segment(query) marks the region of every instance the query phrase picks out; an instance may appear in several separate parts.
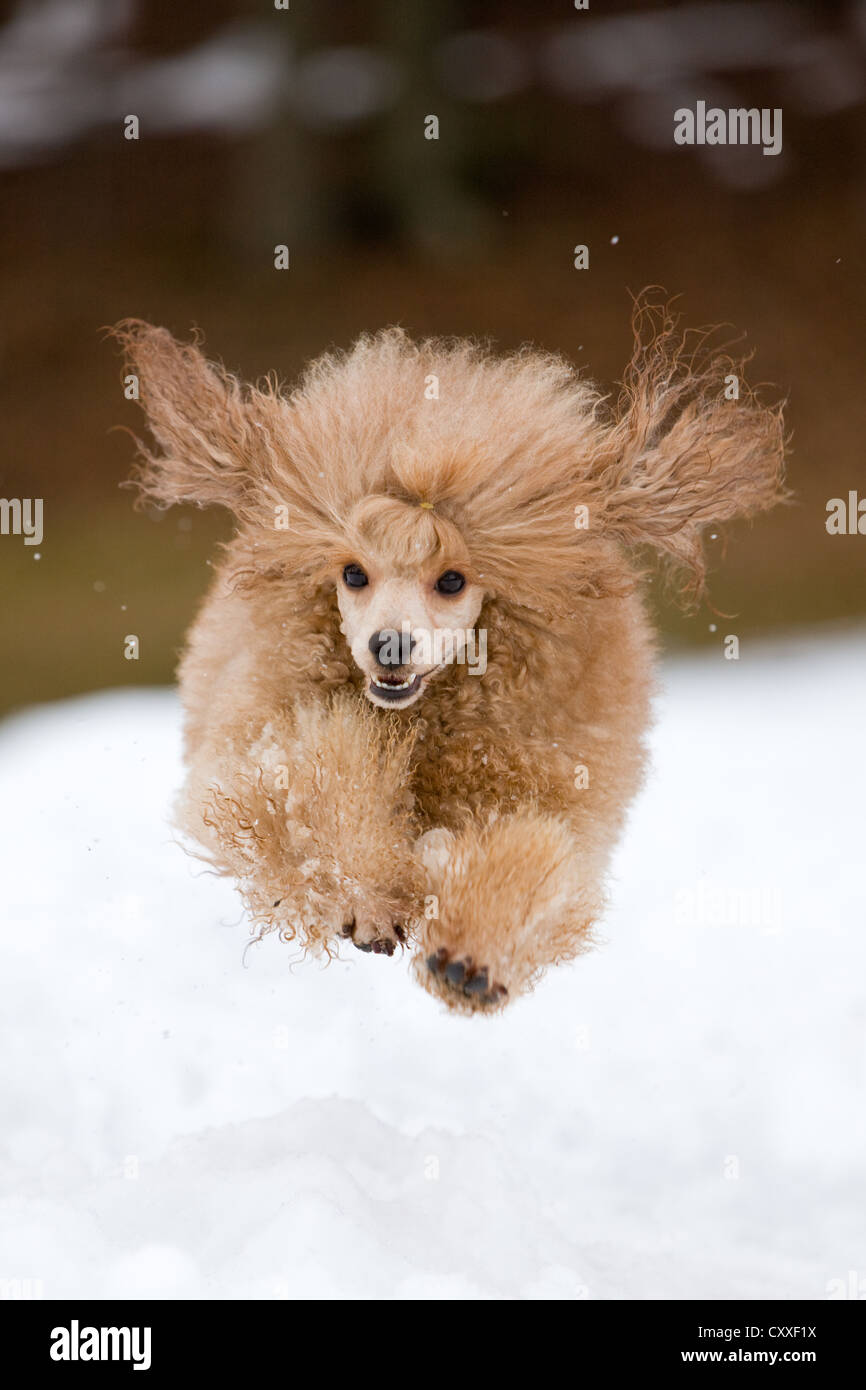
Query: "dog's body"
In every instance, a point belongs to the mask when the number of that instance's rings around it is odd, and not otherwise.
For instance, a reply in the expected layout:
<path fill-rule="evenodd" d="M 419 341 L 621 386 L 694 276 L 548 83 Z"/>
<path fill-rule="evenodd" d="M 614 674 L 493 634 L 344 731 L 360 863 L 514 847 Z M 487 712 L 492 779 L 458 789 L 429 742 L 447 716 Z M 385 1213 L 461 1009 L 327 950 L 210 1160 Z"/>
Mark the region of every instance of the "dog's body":
<path fill-rule="evenodd" d="M 617 414 L 560 360 L 528 352 L 497 360 L 467 343 L 411 343 L 395 329 L 360 342 L 348 356 L 321 358 L 292 395 L 243 387 L 162 331 L 132 322 L 120 331 L 140 375 L 143 399 L 162 455 L 145 455 L 140 484 L 151 499 L 231 506 L 240 524 L 190 638 L 181 669 L 189 773 L 180 820 L 222 871 L 235 876 L 256 926 L 330 953 L 344 940 L 390 956 L 397 943 L 412 942 L 418 979 L 455 1009 L 493 1011 L 530 987 L 543 969 L 584 949 L 602 905 L 605 866 L 642 771 L 652 678 L 652 639 L 626 549 L 650 543 L 702 576 L 702 526 L 771 505 L 780 495 L 781 436 L 778 412 L 721 396 L 729 359 L 712 359 L 698 371 L 663 316 L 648 347 L 638 346 Z M 486 636 L 486 669 L 430 655 L 420 637 L 449 627 Z M 409 641 L 396 654 L 383 634 L 402 631 Z"/>

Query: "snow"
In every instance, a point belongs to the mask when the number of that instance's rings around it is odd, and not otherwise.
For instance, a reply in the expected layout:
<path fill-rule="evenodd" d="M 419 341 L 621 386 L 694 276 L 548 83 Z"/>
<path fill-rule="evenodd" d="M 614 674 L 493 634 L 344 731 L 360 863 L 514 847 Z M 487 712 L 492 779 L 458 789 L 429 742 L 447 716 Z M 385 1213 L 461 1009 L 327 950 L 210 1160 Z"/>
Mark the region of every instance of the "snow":
<path fill-rule="evenodd" d="M 827 1297 L 829 1282 L 865 1268 L 863 1174 L 866 1167 L 863 800 L 866 645 L 862 628 L 743 644 L 739 662 L 714 654 L 668 661 L 653 744 L 655 765 L 618 853 L 601 946 L 495 1020 L 452 1018 L 410 981 L 406 960 L 359 955 L 322 969 L 272 939 L 249 949 L 236 893 L 176 846 L 166 815 L 180 775 L 178 699 L 168 690 L 110 692 L 29 711 L 0 726 L 0 814 L 2 818 L 0 1280 L 35 1281 L 45 1297 L 485 1299 Z"/>

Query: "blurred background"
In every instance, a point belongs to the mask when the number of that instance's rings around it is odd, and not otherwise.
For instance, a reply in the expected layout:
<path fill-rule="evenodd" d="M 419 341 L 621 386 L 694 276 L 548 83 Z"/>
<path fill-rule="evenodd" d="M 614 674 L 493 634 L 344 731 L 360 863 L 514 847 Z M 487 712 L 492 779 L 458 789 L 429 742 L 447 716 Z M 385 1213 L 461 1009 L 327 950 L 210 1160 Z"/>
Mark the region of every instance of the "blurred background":
<path fill-rule="evenodd" d="M 273 369 L 290 382 L 310 355 L 393 321 L 413 332 L 491 336 L 506 350 L 526 341 L 563 353 L 612 390 L 630 354 L 630 293 L 654 283 L 677 295 L 687 323 L 730 322 L 756 352 L 750 375 L 788 397 L 794 505 L 715 539 L 710 598 L 725 620 L 706 604 L 688 618 L 654 598 L 669 643 L 720 643 L 721 635 L 844 620 L 866 612 L 866 537 L 826 534 L 826 501 L 866 487 L 866 352 L 863 250 L 866 217 L 866 3 L 601 3 L 579 12 L 569 0 L 369 0 L 363 7 L 345 0 L 162 0 L 25 0 L 0 6 L 0 255 L 3 264 L 0 327 L 0 497 L 45 499 L 42 544 L 0 534 L 0 709 L 106 686 L 170 681 L 184 631 L 208 583 L 214 543 L 228 532 L 224 516 L 193 511 L 138 512 L 121 484 L 131 466 L 140 410 L 124 398 L 119 360 L 101 328 L 129 314 L 165 324 L 180 336 L 199 326 L 209 352 L 248 378 Z M 783 153 L 770 158 L 757 147 L 676 147 L 672 112 L 696 104 L 783 108 Z M 140 637 L 140 660 L 124 660 L 125 635 Z M 590 247 L 590 269 L 573 269 L 575 245 Z M 274 269 L 274 246 L 289 246 L 290 269 Z M 439 117 L 439 140 L 425 140 L 425 116 Z M 128 115 L 138 116 L 139 139 L 127 139 Z"/>

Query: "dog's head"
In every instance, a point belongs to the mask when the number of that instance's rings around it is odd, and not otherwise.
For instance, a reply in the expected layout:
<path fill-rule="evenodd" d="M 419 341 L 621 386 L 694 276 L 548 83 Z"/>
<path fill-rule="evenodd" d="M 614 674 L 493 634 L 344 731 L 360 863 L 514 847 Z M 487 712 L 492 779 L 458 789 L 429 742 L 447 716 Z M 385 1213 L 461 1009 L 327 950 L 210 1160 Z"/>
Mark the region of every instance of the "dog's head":
<path fill-rule="evenodd" d="M 362 500 L 350 515 L 347 533 L 352 539 L 352 555 L 334 576 L 342 630 L 355 663 L 364 674 L 366 692 L 372 703 L 384 707 L 405 707 L 417 701 L 433 678 L 453 661 L 467 661 L 479 672 L 478 638 L 475 628 L 485 594 L 483 582 L 475 570 L 467 545 L 456 525 L 436 515 L 432 502 L 412 503 L 383 495 Z"/>
<path fill-rule="evenodd" d="M 706 334 L 680 335 L 668 310 L 641 301 L 635 315 L 635 350 L 615 405 L 560 358 L 528 350 L 498 358 L 469 341 L 412 342 L 396 328 L 360 340 L 349 353 L 326 355 L 310 367 L 294 392 L 282 393 L 274 382 L 249 388 L 203 358 L 196 344 L 180 344 L 165 330 L 131 320 L 118 328 L 159 450 L 144 450 L 137 478 L 142 493 L 155 502 L 229 506 L 239 521 L 237 549 L 255 586 L 303 581 L 334 589 L 345 639 L 372 703 L 389 709 L 417 702 L 442 668 L 480 655 L 477 626 L 484 598 L 501 599 L 545 617 L 574 611 L 580 602 L 623 594 L 635 583 L 634 552 L 649 546 L 681 566 L 698 594 L 705 572 L 701 535 L 706 527 L 769 507 L 783 496 L 781 412 L 761 406 L 744 383 L 741 366 L 727 355 L 706 351 Z"/>

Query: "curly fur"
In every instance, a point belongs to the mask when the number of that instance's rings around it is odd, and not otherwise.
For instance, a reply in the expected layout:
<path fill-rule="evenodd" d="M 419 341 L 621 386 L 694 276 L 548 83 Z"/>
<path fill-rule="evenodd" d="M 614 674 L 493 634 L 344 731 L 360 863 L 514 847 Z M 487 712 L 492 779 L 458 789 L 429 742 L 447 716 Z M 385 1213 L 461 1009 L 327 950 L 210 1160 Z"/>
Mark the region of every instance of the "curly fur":
<path fill-rule="evenodd" d="M 618 401 L 610 401 L 561 358 L 527 349 L 503 358 L 462 339 L 413 342 L 398 328 L 362 337 L 351 350 L 318 358 L 290 393 L 273 381 L 248 387 L 164 330 L 130 319 L 116 329 L 139 383 L 155 447 L 142 446 L 136 484 L 150 502 L 227 506 L 238 522 L 180 665 L 189 773 L 179 818 L 220 870 L 236 878 L 257 931 L 275 930 L 314 951 L 333 953 L 350 922 L 357 945 L 405 935 L 415 944 L 417 979 L 458 1011 L 496 1008 L 532 986 L 545 967 L 585 950 L 602 903 L 605 864 L 641 775 L 652 682 L 653 639 L 637 591 L 646 547 L 680 567 L 692 597 L 704 584 L 702 533 L 708 525 L 764 510 L 783 498 L 781 413 L 747 391 L 739 363 L 709 347 L 707 334 L 680 335 L 670 310 L 643 299 L 635 312 L 635 349 Z M 343 637 L 334 589 L 344 565 L 374 557 L 407 569 L 439 556 L 459 565 L 486 594 L 477 625 L 488 632 L 488 669 L 480 679 L 458 665 L 447 666 L 410 710 L 372 709 Z M 507 991 L 491 1001 L 453 989 L 425 963 L 443 948 L 449 958 L 469 958 Z M 724 377 L 740 377 L 740 400 L 724 399 Z M 576 508 L 588 508 L 588 526 L 575 526 Z M 430 377 L 438 379 L 438 398 L 428 400 Z"/>

